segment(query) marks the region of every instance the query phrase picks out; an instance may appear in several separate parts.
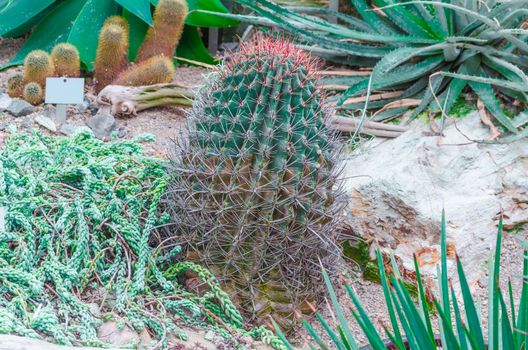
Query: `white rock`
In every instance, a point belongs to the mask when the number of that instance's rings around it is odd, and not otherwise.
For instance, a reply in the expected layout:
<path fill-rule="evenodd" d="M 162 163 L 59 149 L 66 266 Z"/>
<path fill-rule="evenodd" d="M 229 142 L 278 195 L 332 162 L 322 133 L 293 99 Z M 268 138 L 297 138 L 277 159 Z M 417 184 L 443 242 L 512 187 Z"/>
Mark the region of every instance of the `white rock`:
<path fill-rule="evenodd" d="M 5 111 L 11 104 L 13 100 L 8 94 L 1 94 L 0 97 L 0 111 Z"/>
<path fill-rule="evenodd" d="M 410 131 L 395 139 L 384 140 L 374 139 L 363 144 L 347 162 L 345 173 L 346 181 L 344 186 L 351 197 L 349 207 L 350 223 L 356 232 L 376 242 L 383 248 L 394 251 L 396 255 L 402 258 L 405 266 L 412 269 L 412 254 L 416 252 L 424 265 L 421 269 L 427 274 L 434 275 L 439 256 L 439 232 L 442 209 L 446 209 L 447 229 L 447 238 L 461 257 L 470 282 L 475 284 L 485 269 L 490 250 L 495 244 L 499 211 L 503 208 L 506 214 L 505 225 L 511 227 L 528 221 L 528 157 L 528 142 L 524 140 L 508 144 L 489 144 L 477 143 L 469 140 L 485 140 L 490 132 L 480 121 L 478 114 L 474 113 L 452 124 L 446 126 L 443 137 L 423 135 L 430 128 L 418 122 L 413 123 Z M 450 259 L 449 266 L 453 268 L 454 259 Z"/>
<path fill-rule="evenodd" d="M 57 130 L 55 122 L 51 119 L 47 117 L 42 115 L 37 115 L 39 116 L 35 117 L 35 122 L 47 129 L 53 132 L 56 132 Z"/>

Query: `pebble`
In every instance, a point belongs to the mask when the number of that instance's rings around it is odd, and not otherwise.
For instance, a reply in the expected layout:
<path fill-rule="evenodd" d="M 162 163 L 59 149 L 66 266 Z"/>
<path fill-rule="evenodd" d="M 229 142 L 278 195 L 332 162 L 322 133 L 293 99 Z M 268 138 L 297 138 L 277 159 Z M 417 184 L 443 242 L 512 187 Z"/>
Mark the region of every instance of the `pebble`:
<path fill-rule="evenodd" d="M 34 106 L 33 106 L 24 100 L 16 98 L 17 99 L 13 99 L 11 104 L 6 108 L 6 111 L 10 113 L 14 116 L 16 117 L 20 117 L 28 115 L 33 113 L 34 111 Z"/>
<path fill-rule="evenodd" d="M 0 111 L 4 111 L 10 106 L 13 101 L 13 100 L 9 95 L 5 94 L 1 94 L 0 97 Z"/>
<path fill-rule="evenodd" d="M 69 136 L 73 135 L 78 129 L 79 127 L 74 125 L 65 123 L 66 124 L 62 124 L 59 131 L 63 134 Z"/>
<path fill-rule="evenodd" d="M 35 118 L 35 122 L 47 129 L 53 132 L 57 132 L 57 128 L 55 122 L 50 118 L 43 115 L 39 115 Z"/>
<path fill-rule="evenodd" d="M 110 139 L 111 133 L 115 129 L 116 125 L 116 120 L 111 114 L 107 113 L 101 113 L 89 118 L 86 124 L 92 131 L 97 138 L 101 140 L 106 140 Z"/>

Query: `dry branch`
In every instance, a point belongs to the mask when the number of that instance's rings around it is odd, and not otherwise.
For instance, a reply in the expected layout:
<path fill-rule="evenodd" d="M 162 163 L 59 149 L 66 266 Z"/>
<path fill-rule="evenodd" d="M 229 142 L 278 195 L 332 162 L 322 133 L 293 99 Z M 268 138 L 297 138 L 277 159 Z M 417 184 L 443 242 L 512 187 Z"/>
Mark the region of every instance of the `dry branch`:
<path fill-rule="evenodd" d="M 100 106 L 111 106 L 111 113 L 114 115 L 120 114 L 125 115 L 135 115 L 140 111 L 159 106 L 175 105 L 179 106 L 188 107 L 192 106 L 194 94 L 189 88 L 173 83 L 167 84 L 159 84 L 146 86 L 132 87 L 116 85 L 111 85 L 107 86 L 98 94 L 96 102 Z"/>
<path fill-rule="evenodd" d="M 330 128 L 346 132 L 355 132 L 360 124 L 361 126 L 360 133 L 381 137 L 394 138 L 399 136 L 409 129 L 408 127 L 369 121 L 362 121 L 358 118 L 354 118 L 335 115 L 329 118 L 328 123 Z"/>

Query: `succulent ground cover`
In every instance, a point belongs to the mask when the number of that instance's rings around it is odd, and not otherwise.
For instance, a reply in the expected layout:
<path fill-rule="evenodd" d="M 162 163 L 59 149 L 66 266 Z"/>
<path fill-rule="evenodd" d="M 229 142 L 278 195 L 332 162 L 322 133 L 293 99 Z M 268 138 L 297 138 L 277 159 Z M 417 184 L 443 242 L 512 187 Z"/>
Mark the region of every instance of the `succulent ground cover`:
<path fill-rule="evenodd" d="M 168 218 L 158 205 L 167 185 L 166 163 L 161 160 L 143 155 L 141 143 L 149 137 L 121 142 L 101 142 L 85 131 L 65 139 L 35 133 L 12 135 L 6 142 L 0 154 L 0 203 L 6 223 L 0 231 L 0 333 L 17 334 L 30 337 L 50 339 L 60 344 L 105 346 L 97 337 L 97 328 L 108 319 L 139 329 L 147 328 L 163 348 L 167 346 L 167 336 L 172 333 L 184 339 L 186 334 L 179 326 L 189 324 L 215 330 L 220 334 L 231 337 L 239 331 L 257 337 L 266 336 L 272 343 L 274 338 L 262 328 L 246 332 L 242 330 L 242 318 L 214 277 L 202 267 L 179 259 L 180 247 L 169 241 L 156 245 L 157 226 L 167 222 Z M 201 281 L 203 293 L 193 293 L 185 288 L 182 278 L 189 270 Z"/>

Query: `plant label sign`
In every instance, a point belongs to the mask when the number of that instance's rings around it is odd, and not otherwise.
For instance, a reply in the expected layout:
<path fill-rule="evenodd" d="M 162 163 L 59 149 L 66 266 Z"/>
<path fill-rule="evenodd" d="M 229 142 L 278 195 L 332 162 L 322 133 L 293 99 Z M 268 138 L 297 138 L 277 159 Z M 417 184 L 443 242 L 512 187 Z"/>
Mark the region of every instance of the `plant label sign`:
<path fill-rule="evenodd" d="M 84 78 L 47 78 L 46 81 L 45 98 L 45 102 L 49 104 L 57 104 L 57 121 L 62 122 L 66 121 L 66 106 L 69 104 L 82 104 L 84 100 Z"/>

